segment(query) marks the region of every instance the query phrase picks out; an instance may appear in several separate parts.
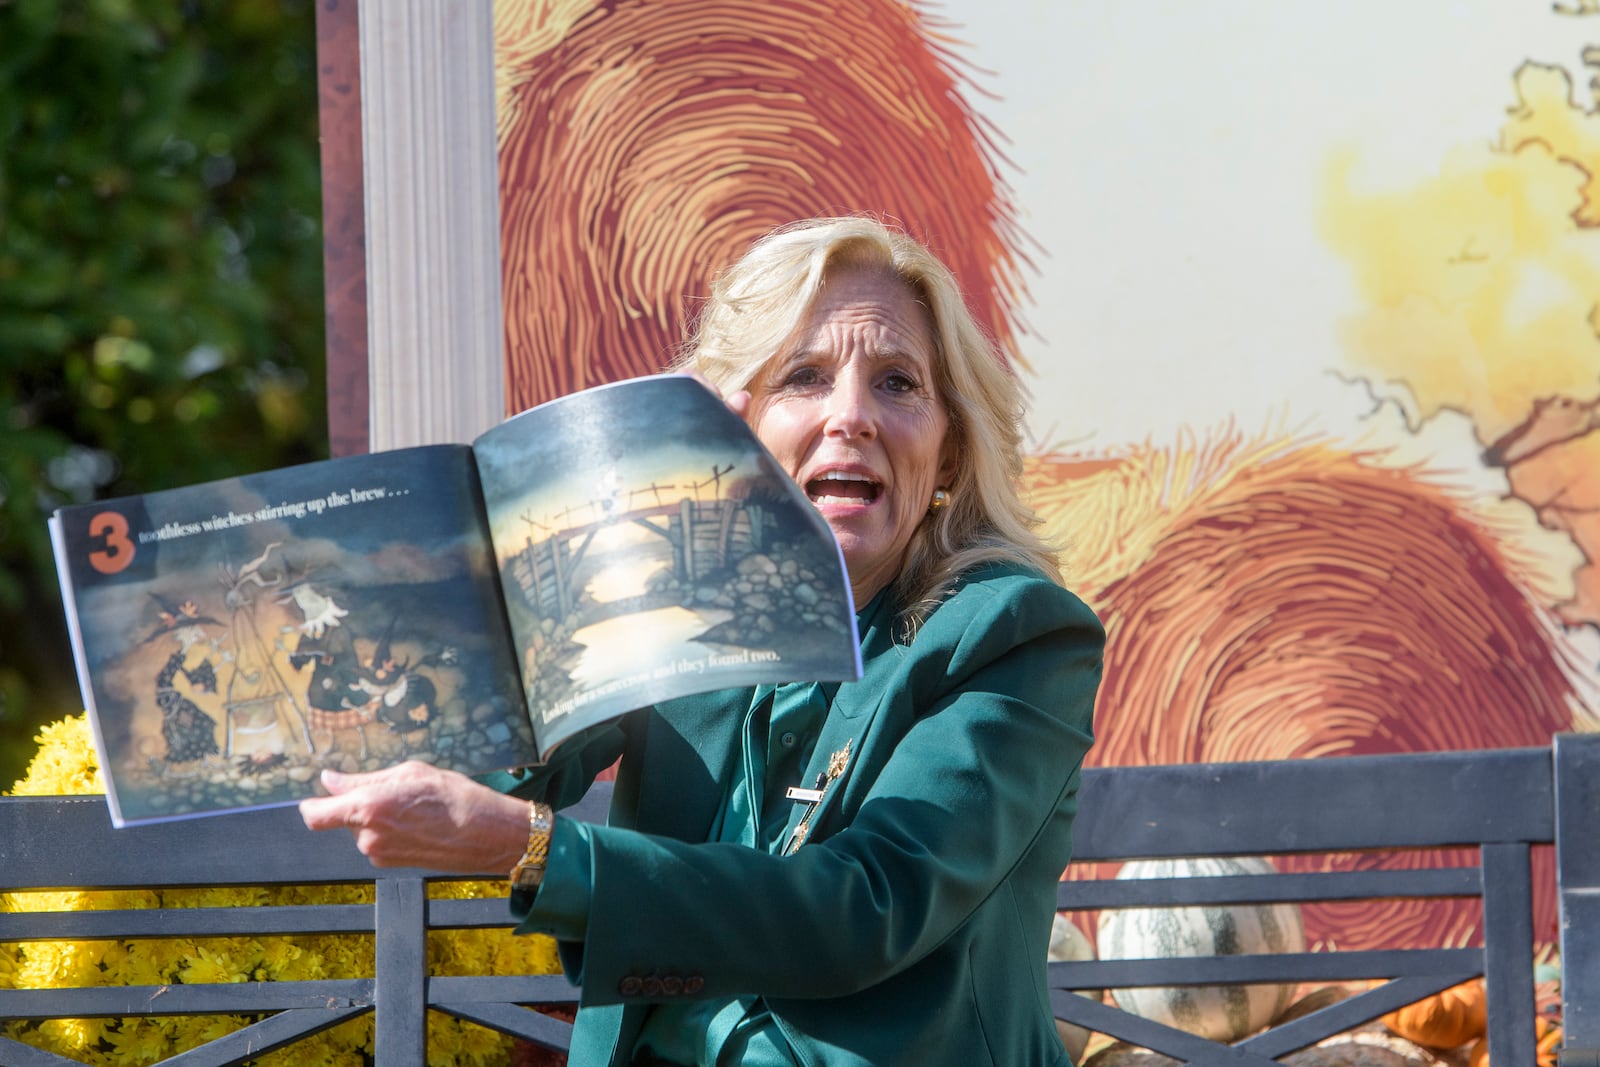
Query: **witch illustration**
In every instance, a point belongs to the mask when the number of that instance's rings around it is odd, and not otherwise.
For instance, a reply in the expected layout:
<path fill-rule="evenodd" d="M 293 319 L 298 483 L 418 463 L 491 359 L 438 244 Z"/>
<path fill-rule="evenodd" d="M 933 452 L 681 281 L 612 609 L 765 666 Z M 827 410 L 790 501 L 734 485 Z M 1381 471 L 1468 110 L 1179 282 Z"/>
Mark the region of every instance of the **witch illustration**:
<path fill-rule="evenodd" d="M 218 686 L 216 673 L 208 652 L 192 668 L 188 663 L 192 646 L 208 640 L 204 626 L 221 626 L 218 620 L 201 613 L 192 599 L 177 603 L 151 593 L 158 606 L 157 627 L 144 640 L 144 644 L 169 635 L 178 644 L 155 678 L 155 697 L 162 714 L 161 732 L 167 747 L 167 761 L 177 763 L 189 762 L 218 754 L 217 722 L 175 686 L 179 674 L 198 691 L 215 694 Z"/>
<path fill-rule="evenodd" d="M 434 714 L 437 690 L 433 682 L 418 670 L 456 662 L 456 651 L 448 648 L 415 661 L 397 658 L 391 646 L 397 619 L 392 619 L 369 656 L 358 656 L 349 630 L 334 617 L 325 624 L 319 637 L 303 636 L 289 661 L 298 671 L 311 664 L 313 671 L 306 693 L 311 731 L 330 735 L 347 730 L 356 730 L 362 760 L 368 755 L 367 726 L 378 722 L 408 741 L 426 729 Z M 339 617 L 348 614 L 334 605 Z"/>
<path fill-rule="evenodd" d="M 396 620 L 392 621 L 378 643 L 370 659 L 362 663 L 356 684 L 367 696 L 366 705 L 371 708 L 375 718 L 393 731 L 403 734 L 426 728 L 433 714 L 436 692 L 433 682 L 417 669 L 452 662 L 455 654 L 451 649 L 424 658 L 414 664 L 409 657 L 400 661 L 392 651 L 391 642 Z"/>
<path fill-rule="evenodd" d="M 365 705 L 368 697 L 357 684 L 361 670 L 350 629 L 341 621 L 351 613 L 336 601 L 331 591 L 318 590 L 308 579 L 293 582 L 278 598 L 279 603 L 293 603 L 304 617 L 300 625 L 284 627 L 285 633 L 297 634 L 295 648 L 289 652 L 288 661 L 296 673 L 311 665 L 312 675 L 305 688 L 307 733 L 311 754 L 316 754 L 315 733 L 329 734 L 330 744 L 335 731 L 360 730 L 361 754 L 364 759 L 367 750 L 364 726 L 373 719 Z"/>

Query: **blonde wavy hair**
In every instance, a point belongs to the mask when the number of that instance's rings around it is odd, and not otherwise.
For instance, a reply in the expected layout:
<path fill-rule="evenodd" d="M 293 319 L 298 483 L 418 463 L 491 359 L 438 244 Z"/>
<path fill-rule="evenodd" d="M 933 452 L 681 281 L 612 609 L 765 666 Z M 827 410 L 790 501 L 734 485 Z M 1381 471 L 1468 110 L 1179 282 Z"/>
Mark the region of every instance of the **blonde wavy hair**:
<path fill-rule="evenodd" d="M 959 457 L 948 506 L 929 513 L 914 532 L 894 586 L 898 614 L 908 636 L 938 606 L 961 575 L 990 562 L 1018 563 L 1062 583 L 1055 549 L 1035 532 L 1040 520 L 1021 497 L 1023 391 L 967 308 L 953 275 L 935 255 L 905 233 L 866 216 L 799 221 L 768 234 L 718 278 L 676 369 L 697 371 L 726 395 L 749 387 L 766 365 L 790 345 L 831 274 L 845 268 L 881 268 L 901 280 L 926 310 L 934 339 L 933 382 L 948 415 L 947 454 Z"/>

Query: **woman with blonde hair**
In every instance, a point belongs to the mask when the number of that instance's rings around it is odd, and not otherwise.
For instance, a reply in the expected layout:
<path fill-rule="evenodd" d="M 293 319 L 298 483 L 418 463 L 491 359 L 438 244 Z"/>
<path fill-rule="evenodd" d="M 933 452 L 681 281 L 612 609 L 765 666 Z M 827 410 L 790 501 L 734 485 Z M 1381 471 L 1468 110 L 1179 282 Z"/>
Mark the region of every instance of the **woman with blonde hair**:
<path fill-rule="evenodd" d="M 681 365 L 720 390 L 818 509 L 839 541 L 856 604 L 864 673 L 859 681 L 728 690 L 643 708 L 560 748 L 554 765 L 477 781 L 415 763 L 368 775 L 327 775 L 331 796 L 301 803 L 310 827 L 350 827 L 373 862 L 472 872 L 510 870 L 512 914 L 522 931 L 555 935 L 567 974 L 584 987 L 569 1060 L 573 1064 L 1031 1065 L 1068 1063 L 1049 1008 L 1045 968 L 1058 879 L 1069 858 L 1080 766 L 1090 744 L 1104 633 L 1092 613 L 1068 591 L 1019 494 L 1021 391 L 965 308 L 949 270 L 912 238 L 868 218 L 803 222 L 768 235 L 718 280 Z M 620 756 L 609 825 L 592 827 L 556 814 Z"/>

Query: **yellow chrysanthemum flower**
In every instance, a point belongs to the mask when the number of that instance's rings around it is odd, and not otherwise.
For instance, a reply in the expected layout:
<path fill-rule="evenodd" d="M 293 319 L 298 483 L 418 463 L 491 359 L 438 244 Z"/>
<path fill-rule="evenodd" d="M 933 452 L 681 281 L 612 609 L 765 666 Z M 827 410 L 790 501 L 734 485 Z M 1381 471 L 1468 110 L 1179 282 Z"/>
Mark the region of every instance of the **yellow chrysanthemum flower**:
<path fill-rule="evenodd" d="M 23 988 L 156 985 L 175 983 L 232 983 L 250 980 L 309 980 L 371 977 L 374 972 L 373 936 L 369 934 L 247 938 L 177 938 L 125 941 L 0 943 L 0 986 Z M 167 1058 L 239 1029 L 250 1020 L 227 1016 L 171 1016 L 102 1020 L 65 1019 L 0 1025 L 0 1034 L 89 1064 L 132 1065 Z M 0 911 L 34 912 L 101 909 L 228 907 L 316 904 L 372 904 L 374 887 L 365 885 L 240 887 L 0 894 Z M 541 937 L 520 937 L 507 930 L 435 931 L 429 936 L 429 964 L 435 974 L 545 974 L 559 971 L 552 940 Z M 86 715 L 76 715 L 43 727 L 36 739 L 40 748 L 11 796 L 82 795 L 104 792 Z M 370 1067 L 373 1054 L 373 1019 L 369 1013 L 260 1058 L 265 1067 Z M 511 1040 L 493 1031 L 436 1015 L 430 1019 L 429 1064 L 502 1064 L 510 1058 Z M 503 897 L 504 885 L 496 882 L 443 882 L 430 886 L 430 895 L 448 900 Z"/>

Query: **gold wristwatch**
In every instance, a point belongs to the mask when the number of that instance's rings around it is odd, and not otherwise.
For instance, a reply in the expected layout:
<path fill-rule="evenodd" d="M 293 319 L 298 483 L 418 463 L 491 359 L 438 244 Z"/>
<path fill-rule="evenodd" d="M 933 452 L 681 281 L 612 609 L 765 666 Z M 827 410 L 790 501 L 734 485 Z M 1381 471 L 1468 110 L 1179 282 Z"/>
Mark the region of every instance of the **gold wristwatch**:
<path fill-rule="evenodd" d="M 541 802 L 531 802 L 529 812 L 529 834 L 525 852 L 510 873 L 511 887 L 515 890 L 536 890 L 542 882 L 552 833 L 554 814 L 550 806 Z"/>

